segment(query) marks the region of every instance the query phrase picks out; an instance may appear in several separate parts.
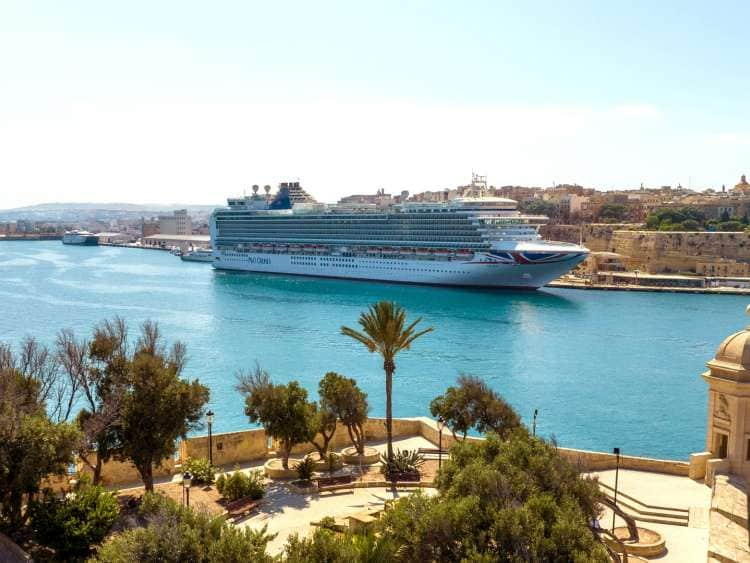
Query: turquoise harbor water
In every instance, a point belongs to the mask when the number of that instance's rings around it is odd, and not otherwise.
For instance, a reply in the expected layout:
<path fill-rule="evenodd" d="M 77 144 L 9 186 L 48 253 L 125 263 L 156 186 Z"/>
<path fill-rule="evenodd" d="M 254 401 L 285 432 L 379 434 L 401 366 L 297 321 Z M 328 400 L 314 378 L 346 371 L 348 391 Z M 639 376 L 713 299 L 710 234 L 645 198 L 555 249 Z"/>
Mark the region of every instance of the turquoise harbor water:
<path fill-rule="evenodd" d="M 0 340 L 16 344 L 27 334 L 52 344 L 58 329 L 70 326 L 82 337 L 101 319 L 120 315 L 134 328 L 148 318 L 159 322 L 167 339 L 183 339 L 188 349 L 187 376 L 199 378 L 211 388 L 216 431 L 247 429 L 240 396 L 234 391 L 234 373 L 259 361 L 279 382 L 298 378 L 316 397 L 317 381 L 329 369 L 354 377 L 369 394 L 372 415 L 384 414 L 384 388 L 381 362 L 355 342 L 338 334 L 341 324 L 355 325 L 359 312 L 378 299 L 394 299 L 436 329 L 399 358 L 394 385 L 396 416 L 427 415 L 430 400 L 452 383 L 460 372 L 480 375 L 505 395 L 529 423 L 534 408 L 539 408 L 538 433 L 556 436 L 561 445 L 606 451 L 617 445 L 627 454 L 683 459 L 692 451 L 703 451 L 706 387 L 699 375 L 724 336 L 748 323 L 743 311 L 747 300 L 742 297 L 560 290 L 547 289 L 535 292 L 481 291 L 216 272 L 207 264 L 185 263 L 165 252 L 105 247 L 69 247 L 57 242 L 0 242 Z"/>

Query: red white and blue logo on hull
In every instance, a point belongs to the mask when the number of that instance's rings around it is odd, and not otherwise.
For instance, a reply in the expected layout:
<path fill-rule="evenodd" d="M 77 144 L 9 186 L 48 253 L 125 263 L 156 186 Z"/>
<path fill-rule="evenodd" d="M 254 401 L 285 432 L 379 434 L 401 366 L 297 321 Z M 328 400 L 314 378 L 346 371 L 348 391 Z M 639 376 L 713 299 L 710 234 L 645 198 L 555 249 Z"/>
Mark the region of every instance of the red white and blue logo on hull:
<path fill-rule="evenodd" d="M 585 256 L 585 252 L 544 252 L 522 251 L 492 251 L 494 252 L 484 254 L 485 258 L 494 263 L 513 265 L 522 265 L 545 264 L 563 262 Z"/>

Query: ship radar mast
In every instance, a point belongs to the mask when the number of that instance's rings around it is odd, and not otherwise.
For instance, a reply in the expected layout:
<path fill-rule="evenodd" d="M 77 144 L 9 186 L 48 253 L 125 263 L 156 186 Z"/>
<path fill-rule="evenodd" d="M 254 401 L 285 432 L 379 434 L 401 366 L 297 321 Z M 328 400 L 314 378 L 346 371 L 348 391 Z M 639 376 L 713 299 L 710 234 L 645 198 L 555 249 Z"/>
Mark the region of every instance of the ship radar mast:
<path fill-rule="evenodd" d="M 487 183 L 487 175 L 480 175 L 472 171 L 472 177 L 471 188 L 472 194 L 476 197 L 483 197 L 487 195 L 488 188 Z"/>

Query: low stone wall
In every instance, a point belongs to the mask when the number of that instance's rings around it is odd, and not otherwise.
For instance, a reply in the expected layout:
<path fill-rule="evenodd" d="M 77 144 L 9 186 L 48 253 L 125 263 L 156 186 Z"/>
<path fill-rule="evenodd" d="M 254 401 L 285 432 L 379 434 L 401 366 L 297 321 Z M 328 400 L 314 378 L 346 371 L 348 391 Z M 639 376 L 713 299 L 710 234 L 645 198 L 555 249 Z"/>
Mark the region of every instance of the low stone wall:
<path fill-rule="evenodd" d="M 690 465 L 687 461 L 666 460 L 620 455 L 619 467 L 623 469 L 661 473 L 688 477 Z M 583 471 L 597 471 L 615 469 L 618 464 L 615 454 L 565 448 L 557 448 L 560 454 Z"/>
<path fill-rule="evenodd" d="M 278 448 L 278 444 L 271 444 L 270 449 L 265 431 L 261 428 L 229 433 L 213 434 L 213 460 L 216 465 L 223 466 L 238 464 L 264 459 Z M 437 446 L 440 434 L 436 421 L 426 417 L 398 418 L 393 420 L 393 436 L 397 439 L 412 436 L 421 436 Z M 629 456 L 620 456 L 620 468 L 656 472 L 688 477 L 690 464 L 684 461 L 662 460 Z M 208 436 L 196 436 L 180 442 L 178 459 L 165 460 L 161 467 L 155 469 L 154 477 L 172 476 L 179 471 L 181 461 L 189 457 L 204 458 L 208 456 Z M 583 471 L 595 471 L 616 468 L 616 459 L 614 454 L 565 448 L 559 448 L 561 455 L 575 464 Z M 103 465 L 102 474 L 103 484 L 110 485 L 137 484 L 140 480 L 140 475 L 131 463 L 111 460 Z M 384 441 L 386 437 L 385 428 L 385 419 L 373 417 L 367 420 L 364 429 L 367 442 Z M 352 444 L 345 426 L 339 425 L 331 443 L 331 448 L 337 451 Z M 292 457 L 299 457 L 316 450 L 311 443 L 296 445 L 292 451 Z M 442 433 L 442 446 L 447 449 L 457 441 L 446 427 Z M 79 461 L 78 471 L 91 474 L 91 468 Z M 465 439 L 470 442 L 481 442 L 484 438 L 469 436 Z"/>
<path fill-rule="evenodd" d="M 268 440 L 264 429 L 260 428 L 243 431 L 212 434 L 213 461 L 215 465 L 220 466 L 252 461 L 266 458 L 268 451 Z M 208 458 L 209 441 L 207 436 L 196 436 L 182 441 L 180 445 L 180 459 L 195 458 Z"/>
<path fill-rule="evenodd" d="M 709 536 L 708 555 L 709 561 L 719 561 L 723 563 L 745 562 L 750 561 L 750 551 L 748 529 L 748 492 L 746 482 L 739 477 L 722 475 L 717 475 L 712 490 L 711 508 L 709 515 Z"/>

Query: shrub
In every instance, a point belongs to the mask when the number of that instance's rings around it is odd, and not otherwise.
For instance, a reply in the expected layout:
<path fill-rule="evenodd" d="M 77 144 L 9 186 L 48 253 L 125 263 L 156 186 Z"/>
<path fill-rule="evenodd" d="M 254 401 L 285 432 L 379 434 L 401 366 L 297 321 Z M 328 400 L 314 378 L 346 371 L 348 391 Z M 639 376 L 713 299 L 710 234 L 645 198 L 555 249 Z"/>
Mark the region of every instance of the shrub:
<path fill-rule="evenodd" d="M 39 500 L 30 502 L 29 509 L 31 523 L 39 543 L 55 550 L 58 559 L 65 560 L 85 558 L 91 553 L 92 549 L 104 539 L 119 515 L 119 508 L 116 498 L 100 486 L 92 486 L 85 480 L 63 498 L 47 489 Z"/>
<path fill-rule="evenodd" d="M 216 488 L 220 495 L 223 495 L 224 493 L 225 486 L 227 479 L 225 475 L 221 474 L 216 480 Z"/>
<path fill-rule="evenodd" d="M 130 529 L 115 535 L 100 548 L 92 561 L 107 563 L 129 563 L 134 561 L 185 562 L 218 562 L 251 561 L 259 563 L 269 563 L 274 560 L 266 553 L 267 543 L 276 536 L 269 535 L 265 527 L 257 530 L 235 528 L 225 521 L 222 516 L 215 516 L 180 505 L 174 501 L 161 495 L 147 493 L 139 513 L 142 527 Z"/>
<path fill-rule="evenodd" d="M 207 458 L 194 459 L 189 458 L 184 461 L 183 470 L 189 472 L 192 476 L 193 483 L 200 484 L 211 485 L 214 481 L 216 471 L 217 473 L 217 468 L 211 465 Z"/>
<path fill-rule="evenodd" d="M 388 475 L 396 473 L 419 473 L 419 468 L 423 465 L 425 460 L 423 455 L 416 450 L 398 450 L 393 454 L 393 459 L 390 463 L 385 455 L 381 454 L 381 473 Z"/>
<path fill-rule="evenodd" d="M 260 471 L 253 471 L 246 473 L 239 471 L 235 471 L 231 476 L 227 477 L 220 493 L 227 500 L 232 501 L 247 497 L 254 499 L 259 499 L 263 497 L 265 493 L 265 487 L 263 475 Z"/>
<path fill-rule="evenodd" d="M 306 456 L 305 458 L 296 464 L 295 469 L 300 480 L 303 481 L 309 481 L 312 477 L 314 473 L 315 469 L 315 462 L 310 456 Z"/>
<path fill-rule="evenodd" d="M 329 474 L 333 474 L 339 465 L 340 457 L 339 455 L 333 452 L 328 452 L 326 458 L 326 464 Z"/>

